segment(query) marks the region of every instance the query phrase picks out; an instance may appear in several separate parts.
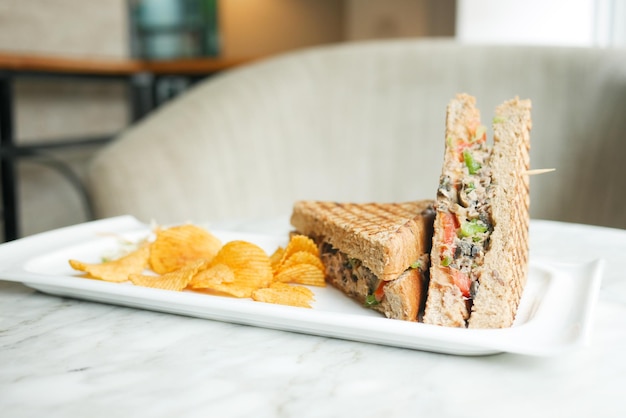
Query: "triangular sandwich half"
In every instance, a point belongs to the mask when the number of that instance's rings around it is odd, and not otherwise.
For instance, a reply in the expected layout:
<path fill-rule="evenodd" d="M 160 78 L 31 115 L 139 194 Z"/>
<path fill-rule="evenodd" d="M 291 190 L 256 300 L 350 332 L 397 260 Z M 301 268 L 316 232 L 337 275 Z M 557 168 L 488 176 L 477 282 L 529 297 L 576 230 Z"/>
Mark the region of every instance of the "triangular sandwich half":
<path fill-rule="evenodd" d="M 297 232 L 311 237 L 319 245 L 327 282 L 339 289 L 359 303 L 382 313 L 389 318 L 416 321 L 423 302 L 424 272 L 428 272 L 428 260 L 432 235 L 432 225 L 434 217 L 433 200 L 399 203 L 342 203 L 318 201 L 299 201 L 294 204 L 291 222 Z"/>

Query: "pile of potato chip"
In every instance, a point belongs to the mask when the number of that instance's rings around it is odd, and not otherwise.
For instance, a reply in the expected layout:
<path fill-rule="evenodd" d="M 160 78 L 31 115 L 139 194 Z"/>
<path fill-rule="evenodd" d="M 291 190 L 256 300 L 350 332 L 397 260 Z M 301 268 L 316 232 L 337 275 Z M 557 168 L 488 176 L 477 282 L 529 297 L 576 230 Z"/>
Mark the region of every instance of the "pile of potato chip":
<path fill-rule="evenodd" d="M 285 247 L 279 247 L 271 256 L 255 244 L 244 241 L 232 241 L 224 244 L 207 230 L 191 223 L 167 228 L 156 228 L 154 240 L 144 242 L 131 252 L 114 260 L 92 264 L 69 259 L 72 268 L 86 273 L 84 277 L 118 283 L 130 281 L 135 285 L 176 291 L 191 290 L 210 294 L 252 299 L 258 301 L 310 308 L 315 295 L 307 286 L 325 286 L 324 267 L 319 256 L 319 250 L 313 241 L 305 235 L 293 235 Z"/>

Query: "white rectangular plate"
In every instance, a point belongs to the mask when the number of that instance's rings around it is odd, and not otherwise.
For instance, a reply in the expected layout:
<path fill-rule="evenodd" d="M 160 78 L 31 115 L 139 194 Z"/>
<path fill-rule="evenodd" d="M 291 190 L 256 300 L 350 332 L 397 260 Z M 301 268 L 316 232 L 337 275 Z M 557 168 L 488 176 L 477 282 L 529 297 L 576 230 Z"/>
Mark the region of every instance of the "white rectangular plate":
<path fill-rule="evenodd" d="M 603 266 L 602 260 L 581 264 L 567 264 L 542 260 L 531 260 L 528 280 L 514 326 L 510 328 L 481 330 L 448 328 L 388 319 L 356 303 L 331 287 L 311 288 L 316 294 L 313 310 L 255 302 L 251 300 L 208 295 L 189 291 L 177 292 L 134 286 L 128 283 L 118 284 L 80 278 L 67 262 L 70 258 L 88 262 L 98 262 L 101 256 L 118 248 L 120 242 L 112 233 L 136 240 L 149 233 L 148 226 L 127 215 L 78 225 L 36 235 L 0 245 L 0 279 L 17 282 L 49 294 L 235 323 L 392 346 L 461 355 L 481 355 L 507 352 L 527 355 L 548 356 L 577 348 L 588 343 L 593 309 L 598 296 Z M 269 253 L 287 242 L 287 235 L 264 235 L 212 230 L 224 242 L 239 238 L 256 243 Z"/>

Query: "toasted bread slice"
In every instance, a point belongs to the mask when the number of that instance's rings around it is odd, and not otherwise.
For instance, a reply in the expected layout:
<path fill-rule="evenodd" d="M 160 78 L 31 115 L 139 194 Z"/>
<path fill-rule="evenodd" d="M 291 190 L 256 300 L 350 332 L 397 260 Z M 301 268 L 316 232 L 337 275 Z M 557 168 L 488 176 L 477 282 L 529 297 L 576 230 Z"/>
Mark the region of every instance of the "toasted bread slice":
<path fill-rule="evenodd" d="M 423 321 L 427 323 L 446 326 L 481 328 L 500 328 L 512 325 L 526 280 L 528 259 L 529 192 L 528 186 L 529 152 L 531 122 L 530 113 L 531 101 L 511 100 L 497 107 L 493 125 L 494 133 L 494 146 L 487 144 L 485 131 L 480 124 L 480 116 L 473 97 L 463 94 L 452 100 L 447 108 L 446 127 L 446 149 L 436 204 L 436 214 L 431 261 L 430 282 Z"/>
<path fill-rule="evenodd" d="M 491 236 L 490 245 L 480 272 L 480 285 L 473 300 L 472 310 L 468 323 L 469 328 L 496 328 L 507 327 L 513 324 L 519 303 L 527 280 L 529 245 L 529 209 L 530 203 L 528 170 L 530 166 L 530 131 L 532 127 L 530 100 L 521 101 L 516 98 L 500 105 L 496 110 L 493 127 L 494 133 L 494 143 L 491 160 L 493 189 L 491 206 L 494 229 Z"/>
<path fill-rule="evenodd" d="M 312 237 L 320 246 L 327 281 L 360 303 L 381 312 L 390 318 L 415 321 L 423 301 L 423 280 L 422 272 L 427 271 L 434 214 L 431 201 L 423 201 L 399 203 L 367 203 L 363 204 L 310 201 L 298 201 L 294 205 L 291 221 L 297 232 Z"/>

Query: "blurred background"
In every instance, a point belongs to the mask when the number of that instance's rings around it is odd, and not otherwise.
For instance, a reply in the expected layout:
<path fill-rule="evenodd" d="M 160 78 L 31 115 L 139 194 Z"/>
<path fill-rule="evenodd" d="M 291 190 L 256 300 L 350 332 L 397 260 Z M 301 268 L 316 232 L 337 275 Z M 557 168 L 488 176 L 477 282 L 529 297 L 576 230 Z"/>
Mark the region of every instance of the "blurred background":
<path fill-rule="evenodd" d="M 608 48 L 626 46 L 626 2 L 616 0 L 234 0 L 0 0 L 0 58 L 28 55 L 81 60 L 110 60 L 115 62 L 136 59 L 154 61 L 209 59 L 225 63 L 225 69 L 253 60 L 313 46 L 373 39 L 434 37 L 451 37 L 461 42 L 558 45 Z M 31 71 L 19 72 L 0 65 L 0 77 L 11 77 L 13 130 L 14 141 L 21 145 L 76 141 L 76 146 L 50 147 L 27 158 L 20 158 L 16 166 L 17 206 L 20 236 L 24 236 L 88 220 L 89 211 L 78 184 L 90 155 L 102 144 L 80 145 L 85 138 L 110 138 L 137 120 L 126 79 L 120 78 L 51 77 Z M 191 76 L 174 72 L 160 79 L 153 92 L 156 107 L 185 90 L 203 74 Z M 137 83 L 142 74 L 134 74 Z"/>

